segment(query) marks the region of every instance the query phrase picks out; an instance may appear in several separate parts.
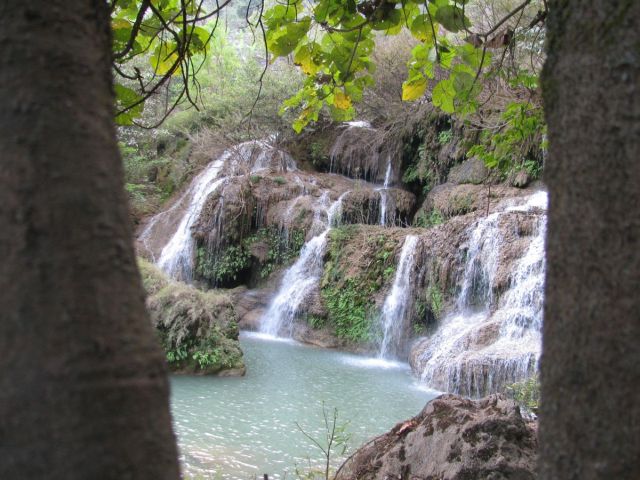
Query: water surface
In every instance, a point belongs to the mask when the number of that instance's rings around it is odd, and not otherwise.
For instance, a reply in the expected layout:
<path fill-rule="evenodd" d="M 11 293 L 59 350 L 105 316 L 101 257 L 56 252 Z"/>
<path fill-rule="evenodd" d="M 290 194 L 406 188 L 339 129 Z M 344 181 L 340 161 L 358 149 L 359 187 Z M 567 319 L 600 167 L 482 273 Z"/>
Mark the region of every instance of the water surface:
<path fill-rule="evenodd" d="M 338 407 L 339 423 L 350 421 L 347 430 L 353 435 L 350 444 L 353 449 L 372 437 L 386 431 L 398 422 L 416 414 L 437 394 L 417 384 L 406 364 L 399 364 L 301 345 L 293 342 L 272 340 L 256 334 L 242 334 L 241 341 L 248 373 L 244 378 L 225 378 L 176 376 L 172 378 L 172 409 L 183 469 L 188 475 L 216 478 L 248 480 L 267 472 L 272 479 L 292 478 L 295 465 L 319 464 L 322 453 L 308 441 L 296 426 L 296 422 L 309 433 L 318 438 L 324 438 L 323 401 L 330 414 Z"/>

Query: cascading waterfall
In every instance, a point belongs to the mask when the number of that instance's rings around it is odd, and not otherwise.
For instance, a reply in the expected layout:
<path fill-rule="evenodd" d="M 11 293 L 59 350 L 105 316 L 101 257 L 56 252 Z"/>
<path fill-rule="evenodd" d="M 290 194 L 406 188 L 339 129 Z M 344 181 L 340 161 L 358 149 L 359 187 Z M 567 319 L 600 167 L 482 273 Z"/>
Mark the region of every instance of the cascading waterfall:
<path fill-rule="evenodd" d="M 546 192 L 537 192 L 524 205 L 508 208 L 479 221 L 471 233 L 461 289 L 457 299 L 455 311 L 446 317 L 439 328 L 428 340 L 419 360 L 422 367 L 422 380 L 430 386 L 441 390 L 474 396 L 480 396 L 497 391 L 512 383 L 525 379 L 534 373 L 540 352 L 545 261 L 544 254 L 544 242 L 546 227 L 546 215 L 537 215 L 534 235 L 525 252 L 515 266 L 508 289 L 496 301 L 493 291 L 499 256 L 504 242 L 498 227 L 500 216 L 546 208 Z"/>
<path fill-rule="evenodd" d="M 192 277 L 194 241 L 191 235 L 191 228 L 197 220 L 208 197 L 224 182 L 224 178 L 218 177 L 226 159 L 224 155 L 219 159 L 210 163 L 202 173 L 196 177 L 183 197 L 189 204 L 174 234 L 162 250 L 156 265 L 172 277 L 184 281 L 190 281 Z M 178 202 L 182 203 L 182 199 Z"/>
<path fill-rule="evenodd" d="M 261 140 L 254 140 L 239 144 L 226 150 L 219 158 L 213 161 L 198 175 L 194 178 L 186 191 L 171 208 L 154 216 L 140 236 L 140 240 L 147 248 L 152 257 L 154 253 L 148 242 L 155 237 L 162 228 L 177 224 L 171 236 L 154 261 L 163 271 L 175 279 L 190 282 L 193 277 L 193 269 L 195 241 L 192 236 L 192 228 L 197 221 L 207 200 L 225 181 L 227 177 L 221 176 L 223 169 L 229 174 L 251 173 L 270 168 L 280 171 L 296 171 L 295 161 L 286 153 Z"/>
<path fill-rule="evenodd" d="M 327 236 L 331 228 L 339 224 L 342 213 L 342 200 L 350 192 L 345 192 L 334 202 L 330 204 L 328 195 L 326 191 L 319 199 L 320 208 L 316 210 L 312 231 L 323 230 L 304 245 L 297 260 L 286 272 L 278 290 L 261 320 L 260 332 L 274 336 L 291 337 L 293 333 L 294 321 L 301 305 L 312 289 L 319 281 L 322 275 L 324 266 L 323 258 L 327 241 Z"/>
<path fill-rule="evenodd" d="M 412 294 L 411 283 L 411 274 L 415 263 L 416 249 L 418 242 L 418 236 L 408 235 L 404 241 L 393 284 L 391 290 L 385 299 L 381 313 L 381 320 L 383 332 L 383 337 L 379 354 L 380 358 L 388 358 L 396 356 L 402 347 L 402 342 L 406 328 L 407 319 L 406 315 Z"/>

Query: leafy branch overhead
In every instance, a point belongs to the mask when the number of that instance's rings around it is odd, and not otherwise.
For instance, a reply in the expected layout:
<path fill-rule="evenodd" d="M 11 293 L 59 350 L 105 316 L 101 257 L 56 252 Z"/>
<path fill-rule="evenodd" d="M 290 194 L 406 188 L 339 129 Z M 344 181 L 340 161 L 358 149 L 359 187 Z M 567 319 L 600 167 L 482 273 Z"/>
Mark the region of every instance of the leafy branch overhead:
<path fill-rule="evenodd" d="M 113 65 L 116 75 L 115 91 L 116 95 L 116 122 L 122 125 L 134 124 L 142 113 L 145 101 L 176 77 L 181 80 L 180 92 L 168 107 L 165 117 L 180 103 L 188 102 L 196 108 L 199 92 L 197 74 L 207 53 L 207 47 L 217 26 L 219 12 L 232 0 L 219 1 L 216 8 L 210 11 L 204 10 L 204 0 L 110 0 L 113 43 Z"/>
<path fill-rule="evenodd" d="M 298 93 L 285 102 L 282 110 L 295 109 L 300 112 L 293 126 L 296 131 L 301 131 L 309 122 L 317 120 L 321 110 L 326 106 L 336 120 L 351 119 L 354 114 L 353 103 L 362 100 L 363 90 L 374 83 L 373 74 L 376 67 L 372 57 L 378 35 L 396 35 L 406 28 L 417 42 L 408 65 L 408 77 L 403 85 L 402 100 L 411 101 L 421 99 L 429 87 L 433 104 L 446 112 L 464 114 L 474 112 L 478 107 L 478 97 L 482 88 L 480 78 L 492 61 L 491 49 L 509 46 L 513 33 L 507 26 L 508 20 L 521 14 L 533 0 L 526 0 L 515 8 L 486 32 L 474 32 L 467 12 L 474 6 L 467 0 L 364 0 L 321 0 L 309 6 L 301 0 L 290 0 L 285 4 L 280 3 L 264 12 L 267 46 L 274 58 L 291 55 L 306 75 L 306 82 Z"/>
<path fill-rule="evenodd" d="M 306 76 L 302 89 L 282 104 L 281 112 L 289 110 L 295 112 L 294 129 L 299 132 L 309 123 L 317 120 L 323 108 L 327 108 L 335 120 L 342 121 L 354 118 L 356 102 L 361 101 L 366 88 L 373 86 L 376 66 L 373 55 L 379 36 L 399 34 L 403 30 L 409 31 L 415 42 L 407 67 L 408 75 L 402 86 L 402 101 L 417 101 L 429 93 L 432 104 L 446 112 L 464 115 L 478 110 L 485 79 L 495 75 L 491 62 L 501 63 L 508 48 L 513 46 L 515 32 L 526 9 L 533 21 L 521 30 L 533 29 L 546 18 L 545 0 L 524 0 L 491 24 L 483 26 L 484 32 L 477 31 L 470 18 L 484 18 L 480 0 L 315 0 L 309 3 L 298 0 L 279 0 L 268 6 L 261 0 L 252 0 L 246 7 L 246 23 L 264 42 L 269 62 L 279 57 L 290 57 Z M 206 58 L 209 45 L 220 20 L 220 13 L 232 0 L 216 0 L 214 8 L 205 9 L 205 0 L 111 0 L 114 68 L 116 75 L 116 118 L 119 124 L 138 124 L 146 100 L 163 88 L 168 92 L 172 79 L 176 78 L 173 96 L 167 95 L 164 118 L 179 105 L 186 102 L 197 108 L 200 91 L 198 73 Z"/>

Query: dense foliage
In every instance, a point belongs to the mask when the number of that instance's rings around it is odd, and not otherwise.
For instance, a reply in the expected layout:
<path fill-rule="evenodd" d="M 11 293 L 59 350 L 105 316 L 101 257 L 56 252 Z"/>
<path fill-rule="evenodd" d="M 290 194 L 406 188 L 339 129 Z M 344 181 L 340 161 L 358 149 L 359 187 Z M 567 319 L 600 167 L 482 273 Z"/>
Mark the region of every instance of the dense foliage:
<path fill-rule="evenodd" d="M 379 312 L 372 300 L 385 284 L 393 279 L 395 272 L 395 258 L 394 253 L 397 247 L 397 241 L 382 234 L 368 238 L 363 248 L 372 253 L 372 257 L 362 257 L 367 263 L 366 268 L 354 268 L 353 262 L 354 256 L 349 254 L 346 247 L 358 233 L 357 227 L 346 226 L 331 230 L 328 256 L 321 285 L 321 294 L 327 309 L 328 321 L 338 337 L 353 342 L 373 342 L 379 339 L 380 332 L 377 332 Z"/>
<path fill-rule="evenodd" d="M 198 246 L 196 258 L 196 271 L 198 278 L 203 279 L 215 286 L 234 286 L 239 277 L 255 266 L 259 271 L 259 278 L 266 279 L 278 267 L 291 263 L 298 255 L 304 243 L 304 232 L 297 229 L 292 230 L 288 235 L 283 235 L 282 230 L 274 226 L 258 229 L 255 233 L 246 237 L 236 245 L 229 245 L 218 251 L 213 250 L 204 245 Z M 262 258 L 258 258 L 251 252 L 259 244 L 264 245 L 265 254 Z"/>

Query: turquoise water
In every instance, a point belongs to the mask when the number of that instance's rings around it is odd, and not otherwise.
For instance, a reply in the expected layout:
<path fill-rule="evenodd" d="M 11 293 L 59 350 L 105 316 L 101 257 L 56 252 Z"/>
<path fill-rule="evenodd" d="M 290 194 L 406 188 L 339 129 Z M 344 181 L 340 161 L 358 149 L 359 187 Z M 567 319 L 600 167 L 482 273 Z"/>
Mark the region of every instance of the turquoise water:
<path fill-rule="evenodd" d="M 322 453 L 308 441 L 296 426 L 296 421 L 308 433 L 317 438 L 324 438 L 323 401 L 330 415 L 336 407 L 339 415 L 338 423 L 349 421 L 347 431 L 351 433 L 351 451 L 372 437 L 386 431 L 398 422 L 417 414 L 436 393 L 417 384 L 406 364 L 396 364 L 339 352 L 306 346 L 291 342 L 268 339 L 256 334 L 243 334 L 241 338 L 248 374 L 242 378 L 225 378 L 176 376 L 172 378 L 172 409 L 183 471 L 195 477 L 249 480 L 268 472 L 270 479 L 294 478 L 294 466 L 320 465 Z M 336 456 L 333 463 L 337 465 L 341 459 Z"/>

